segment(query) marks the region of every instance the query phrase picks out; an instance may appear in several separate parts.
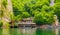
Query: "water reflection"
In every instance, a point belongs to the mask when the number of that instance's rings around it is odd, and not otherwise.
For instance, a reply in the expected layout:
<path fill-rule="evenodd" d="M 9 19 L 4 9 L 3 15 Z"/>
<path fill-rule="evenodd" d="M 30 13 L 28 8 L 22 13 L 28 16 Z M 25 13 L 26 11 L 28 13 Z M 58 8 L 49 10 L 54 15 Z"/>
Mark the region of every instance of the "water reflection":
<path fill-rule="evenodd" d="M 0 27 L 0 35 L 2 35 L 2 29 Z"/>
<path fill-rule="evenodd" d="M 37 28 L 36 31 L 36 35 L 59 35 L 59 29 L 58 28 L 52 29 L 43 29 Z"/>
<path fill-rule="evenodd" d="M 23 28 L 21 29 L 20 29 L 22 33 L 22 35 L 34 35 L 36 30 L 35 28 Z"/>
<path fill-rule="evenodd" d="M 60 34 L 60 32 L 59 28 L 51 29 L 47 29 L 35 28 L 25 27 L 27 28 L 6 28 L 8 29 L 5 28 L 1 29 L 0 27 L 0 35 L 56 35 L 60 35 L 59 32 Z"/>
<path fill-rule="evenodd" d="M 54 29 L 53 29 L 55 33 L 55 35 L 59 35 L 59 30 L 60 29 L 56 28 Z"/>
<path fill-rule="evenodd" d="M 27 28 L 28 27 L 24 28 L 14 28 L 10 29 L 10 35 L 35 35 L 35 33 L 36 29 L 34 28 L 29 28 L 31 27 Z"/>

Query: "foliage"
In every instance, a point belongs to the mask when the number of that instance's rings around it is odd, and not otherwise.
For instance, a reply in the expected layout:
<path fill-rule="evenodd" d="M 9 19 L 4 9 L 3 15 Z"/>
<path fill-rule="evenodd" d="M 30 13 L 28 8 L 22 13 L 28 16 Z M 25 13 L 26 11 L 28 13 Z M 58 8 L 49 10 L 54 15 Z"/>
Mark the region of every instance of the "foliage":
<path fill-rule="evenodd" d="M 23 12 L 27 12 L 32 16 L 34 16 L 35 13 L 33 13 L 35 10 L 40 12 L 42 7 L 42 6 L 46 5 L 49 6 L 50 1 L 48 0 L 25 0 L 21 1 L 23 0 L 19 0 L 15 1 L 17 0 L 12 0 L 13 5 L 13 9 L 14 13 L 15 16 L 23 14 L 21 13 Z"/>
<path fill-rule="evenodd" d="M 24 18 L 26 18 L 30 17 L 30 14 L 27 12 L 22 12 L 22 15 L 20 15 Z"/>
<path fill-rule="evenodd" d="M 17 21 L 22 19 L 20 16 L 20 15 L 16 16 L 15 15 L 15 20 L 17 20 Z"/>
<path fill-rule="evenodd" d="M 12 20 L 18 20 L 16 21 L 23 19 L 21 18 L 25 18 L 34 17 L 34 20 L 33 21 L 38 24 L 51 24 L 54 20 L 54 15 L 57 15 L 60 22 L 60 1 L 59 3 L 60 0 L 55 0 L 55 2 L 54 6 L 50 6 L 51 1 L 49 0 L 19 0 L 15 1 L 17 0 L 12 0 L 13 10 L 14 14 L 12 15 L 10 15 Z M 2 5 L 6 7 L 7 3 L 7 0 L 3 0 L 2 4 L 4 4 Z M 2 11 L 1 13 L 3 13 Z"/>
<path fill-rule="evenodd" d="M 13 16 L 12 21 L 17 21 L 22 20 L 21 16 L 19 15 L 15 16 Z"/>
<path fill-rule="evenodd" d="M 60 3 L 56 3 L 54 6 L 54 14 L 56 14 L 60 22 Z"/>
<path fill-rule="evenodd" d="M 12 20 L 18 21 L 19 20 L 23 20 L 21 19 L 30 17 L 30 14 L 27 12 L 22 12 L 22 14 L 15 16 L 13 16 Z"/>
<path fill-rule="evenodd" d="M 1 20 L 0 22 L 0 26 L 1 28 L 3 24 Z"/>
<path fill-rule="evenodd" d="M 50 13 L 42 12 L 38 13 L 40 14 L 35 15 L 33 22 L 34 22 L 38 25 L 48 24 L 52 24 L 53 23 L 55 19 L 54 20 L 54 15 Z"/>
<path fill-rule="evenodd" d="M 55 3 L 59 3 L 60 1 L 60 0 L 55 0 Z"/>
<path fill-rule="evenodd" d="M 18 22 L 14 22 L 14 28 L 17 28 L 18 24 Z"/>
<path fill-rule="evenodd" d="M 2 3 L 5 8 L 7 4 L 7 0 L 2 0 Z"/>

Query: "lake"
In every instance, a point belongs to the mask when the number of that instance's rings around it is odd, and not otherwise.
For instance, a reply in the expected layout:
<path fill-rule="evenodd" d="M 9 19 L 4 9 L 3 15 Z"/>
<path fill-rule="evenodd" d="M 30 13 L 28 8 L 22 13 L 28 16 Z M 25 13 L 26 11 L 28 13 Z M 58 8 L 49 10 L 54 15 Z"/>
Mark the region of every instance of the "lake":
<path fill-rule="evenodd" d="M 28 27 L 24 28 L 0 28 L 0 35 L 60 35 L 60 29 L 59 31 L 60 28 L 45 28 L 47 29 L 35 28 Z"/>

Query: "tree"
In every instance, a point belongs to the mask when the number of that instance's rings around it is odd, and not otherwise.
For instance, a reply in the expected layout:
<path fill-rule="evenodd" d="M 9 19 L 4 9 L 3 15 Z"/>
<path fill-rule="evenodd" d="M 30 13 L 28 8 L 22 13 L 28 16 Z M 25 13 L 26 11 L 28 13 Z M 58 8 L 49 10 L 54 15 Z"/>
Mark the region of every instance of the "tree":
<path fill-rule="evenodd" d="M 50 4 L 50 0 L 22 0 L 24 1 L 19 0 L 15 1 L 17 0 L 12 0 L 13 5 L 13 9 L 14 13 L 15 16 L 23 14 L 21 13 L 23 12 L 27 12 L 32 16 L 34 16 L 34 13 L 33 12 L 37 10 L 38 11 L 40 12 L 42 7 L 45 5 L 49 6 Z"/>
<path fill-rule="evenodd" d="M 40 13 L 35 15 L 33 21 L 34 22 L 38 25 L 50 24 L 52 24 L 53 23 L 55 19 L 54 20 L 54 15 L 51 13 L 44 12 L 40 12 Z"/>
<path fill-rule="evenodd" d="M 57 16 L 60 22 L 60 3 L 56 3 L 54 6 L 54 14 L 57 15 Z"/>
<path fill-rule="evenodd" d="M 60 1 L 60 0 L 55 0 L 55 3 L 59 3 Z"/>
<path fill-rule="evenodd" d="M 22 16 L 21 14 L 22 18 L 26 18 L 30 17 L 30 14 L 27 12 L 22 12 Z"/>

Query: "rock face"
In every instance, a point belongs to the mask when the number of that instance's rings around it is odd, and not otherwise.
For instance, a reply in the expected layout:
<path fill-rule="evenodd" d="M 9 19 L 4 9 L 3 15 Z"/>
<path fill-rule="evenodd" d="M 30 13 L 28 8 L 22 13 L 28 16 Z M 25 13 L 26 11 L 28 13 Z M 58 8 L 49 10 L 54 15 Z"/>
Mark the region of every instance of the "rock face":
<path fill-rule="evenodd" d="M 7 4 L 5 8 L 4 5 L 2 4 L 2 9 L 3 9 L 3 17 L 2 17 L 3 26 L 5 26 L 8 27 L 9 24 L 6 24 L 10 22 L 13 14 L 13 8 L 12 8 L 12 3 L 11 0 L 7 0 Z M 0 1 L 1 3 L 3 3 L 3 2 L 1 2 L 1 0 Z M 3 1 L 3 0 L 2 0 Z"/>
<path fill-rule="evenodd" d="M 55 14 L 56 19 L 55 17 L 55 26 L 58 26 L 59 22 L 56 15 Z"/>
<path fill-rule="evenodd" d="M 9 14 L 13 14 L 12 2 L 12 0 L 7 0 L 7 4 L 8 2 L 7 7 L 7 11 L 11 13 Z"/>
<path fill-rule="evenodd" d="M 0 16 L 1 16 L 1 0 L 0 1 Z M 0 17 L 0 18 L 1 18 L 1 17 Z"/>

